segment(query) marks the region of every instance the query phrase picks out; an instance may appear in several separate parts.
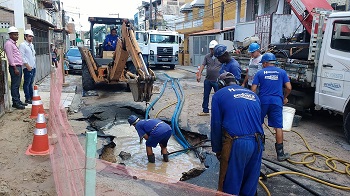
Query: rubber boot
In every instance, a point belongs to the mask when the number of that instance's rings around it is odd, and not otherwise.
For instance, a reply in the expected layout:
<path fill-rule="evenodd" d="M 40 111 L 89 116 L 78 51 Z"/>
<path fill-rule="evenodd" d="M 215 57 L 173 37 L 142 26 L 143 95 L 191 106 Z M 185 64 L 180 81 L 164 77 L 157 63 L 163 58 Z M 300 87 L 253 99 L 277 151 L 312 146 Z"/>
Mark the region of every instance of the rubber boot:
<path fill-rule="evenodd" d="M 153 154 L 152 155 L 148 155 L 147 154 L 148 158 L 149 163 L 155 163 L 155 155 Z"/>
<path fill-rule="evenodd" d="M 288 153 L 284 153 L 283 147 L 283 143 L 277 144 L 276 142 L 275 144 L 275 150 L 276 148 L 277 158 L 279 162 L 284 161 L 290 158 L 290 155 Z"/>
<path fill-rule="evenodd" d="M 163 154 L 163 161 L 165 162 L 169 162 L 168 154 Z"/>

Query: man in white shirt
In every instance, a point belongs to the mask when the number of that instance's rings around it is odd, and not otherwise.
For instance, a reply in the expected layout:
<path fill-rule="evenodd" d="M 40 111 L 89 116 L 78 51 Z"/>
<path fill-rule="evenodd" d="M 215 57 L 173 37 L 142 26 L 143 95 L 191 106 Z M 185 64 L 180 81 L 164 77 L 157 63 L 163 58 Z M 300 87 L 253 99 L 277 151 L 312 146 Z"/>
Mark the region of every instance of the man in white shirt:
<path fill-rule="evenodd" d="M 24 31 L 25 40 L 24 42 L 20 44 L 19 49 L 22 55 L 23 59 L 23 69 L 24 79 L 23 88 L 25 95 L 25 103 L 32 104 L 33 90 L 33 84 L 36 72 L 36 64 L 35 51 L 33 43 L 32 43 L 34 35 L 32 30 L 28 29 Z"/>
<path fill-rule="evenodd" d="M 262 58 L 262 56 L 260 50 L 260 45 L 256 43 L 253 43 L 249 45 L 248 52 L 250 53 L 251 57 L 251 58 L 248 69 L 247 70 L 246 76 L 242 84 L 242 87 L 246 87 L 246 84 L 248 84 L 248 89 L 252 89 L 251 88 L 254 78 L 255 74 L 260 70 L 262 69 L 262 65 L 260 62 Z"/>

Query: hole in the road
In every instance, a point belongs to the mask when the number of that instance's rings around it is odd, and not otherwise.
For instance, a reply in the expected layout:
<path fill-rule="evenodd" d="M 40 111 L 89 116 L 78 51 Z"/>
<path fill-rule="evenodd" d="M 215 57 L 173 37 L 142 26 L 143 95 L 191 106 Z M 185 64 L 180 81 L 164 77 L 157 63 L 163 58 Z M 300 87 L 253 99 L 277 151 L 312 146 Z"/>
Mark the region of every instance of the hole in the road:
<path fill-rule="evenodd" d="M 186 153 L 178 153 L 169 155 L 170 162 L 166 163 L 162 162 L 163 158 L 160 151 L 160 147 L 152 148 L 156 158 L 156 162 L 152 168 L 149 167 L 148 161 L 145 148 L 146 148 L 145 141 L 141 144 L 140 143 L 139 137 L 134 127 L 129 125 L 127 121 L 128 116 L 133 114 L 139 116 L 141 119 L 145 114 L 144 109 L 139 106 L 127 104 L 101 104 L 100 106 L 88 107 L 82 109 L 85 118 L 75 119 L 80 121 L 85 120 L 91 125 L 87 127 L 89 130 L 98 132 L 100 149 L 99 150 L 99 158 L 109 162 L 123 164 L 136 168 L 144 169 L 145 167 L 152 172 L 158 173 L 177 180 L 186 180 L 198 176 L 204 171 L 203 166 L 199 157 L 200 152 L 192 153 L 187 153 L 190 151 L 183 151 Z M 207 136 L 197 133 L 195 133 L 181 129 L 181 132 L 191 145 L 198 145 L 202 142 L 207 140 Z M 183 150 L 182 146 L 172 137 L 169 141 L 168 146 L 168 151 L 171 152 Z M 171 124 L 171 122 L 165 120 L 166 123 Z M 166 168 L 174 168 L 170 170 Z"/>

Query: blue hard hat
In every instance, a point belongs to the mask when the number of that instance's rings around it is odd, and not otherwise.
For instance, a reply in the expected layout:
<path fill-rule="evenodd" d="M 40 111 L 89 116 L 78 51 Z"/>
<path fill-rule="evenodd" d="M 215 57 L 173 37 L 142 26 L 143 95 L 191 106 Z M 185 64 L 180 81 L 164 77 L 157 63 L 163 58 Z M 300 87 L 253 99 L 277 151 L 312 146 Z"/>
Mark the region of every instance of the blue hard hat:
<path fill-rule="evenodd" d="M 215 57 L 219 57 L 221 56 L 226 52 L 227 48 L 225 45 L 219 44 L 215 46 L 214 49 L 214 55 Z"/>
<path fill-rule="evenodd" d="M 276 58 L 274 54 L 270 53 L 265 53 L 262 57 L 260 63 L 268 62 L 272 61 L 276 61 Z"/>
<path fill-rule="evenodd" d="M 128 121 L 130 125 L 130 126 L 136 123 L 139 119 L 138 117 L 134 115 L 130 115 L 128 119 Z"/>
<path fill-rule="evenodd" d="M 260 45 L 257 43 L 253 43 L 249 45 L 248 52 L 251 53 L 252 53 L 260 49 Z"/>

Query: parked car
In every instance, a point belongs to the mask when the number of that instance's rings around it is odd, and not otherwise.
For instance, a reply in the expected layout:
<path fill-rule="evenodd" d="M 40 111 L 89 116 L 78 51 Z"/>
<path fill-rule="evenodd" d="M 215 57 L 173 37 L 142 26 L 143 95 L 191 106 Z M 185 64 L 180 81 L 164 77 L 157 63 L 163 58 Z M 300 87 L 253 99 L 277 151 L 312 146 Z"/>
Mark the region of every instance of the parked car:
<path fill-rule="evenodd" d="M 65 55 L 65 58 L 69 65 L 69 72 L 80 73 L 81 73 L 82 67 L 82 61 L 81 54 L 78 48 L 76 47 L 71 47 L 67 52 Z"/>

